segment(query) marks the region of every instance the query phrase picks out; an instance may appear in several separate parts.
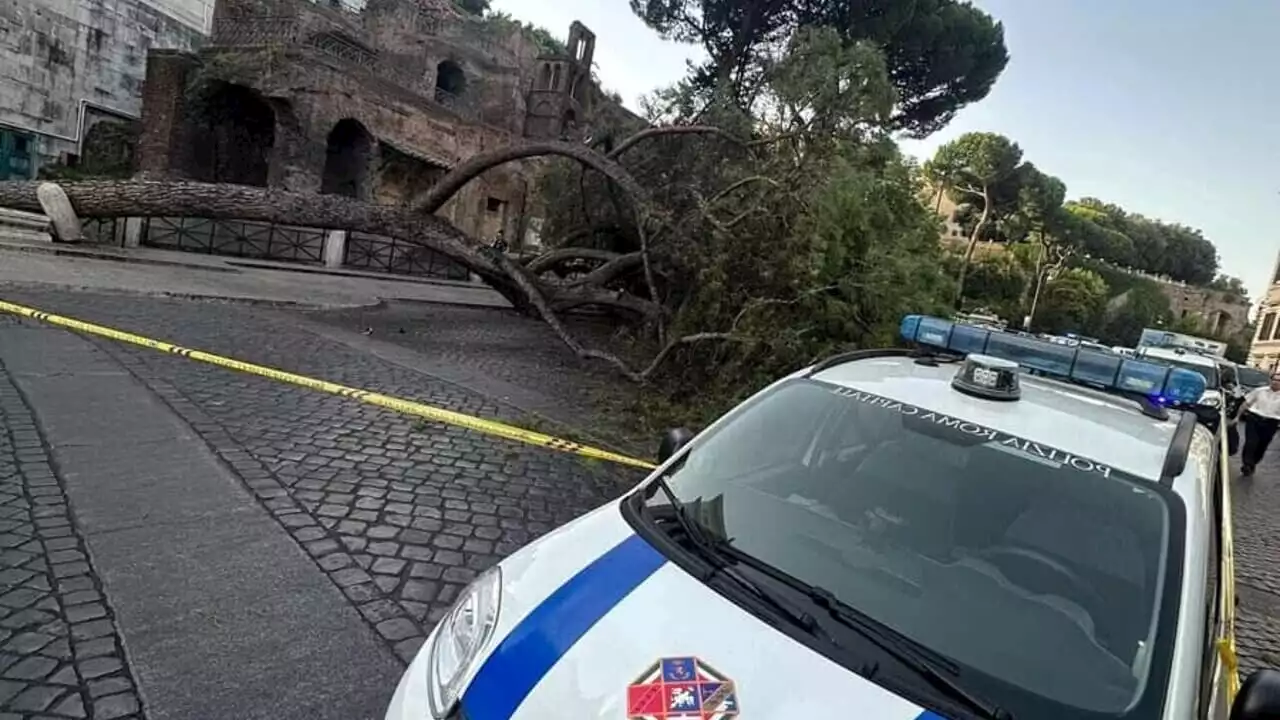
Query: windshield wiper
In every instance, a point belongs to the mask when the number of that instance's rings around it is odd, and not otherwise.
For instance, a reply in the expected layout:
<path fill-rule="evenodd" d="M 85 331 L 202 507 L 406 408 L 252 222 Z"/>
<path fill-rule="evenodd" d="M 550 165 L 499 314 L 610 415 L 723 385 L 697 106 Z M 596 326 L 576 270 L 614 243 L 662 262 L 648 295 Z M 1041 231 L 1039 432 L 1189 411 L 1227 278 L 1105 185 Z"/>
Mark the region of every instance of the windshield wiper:
<path fill-rule="evenodd" d="M 984 717 L 993 720 L 1013 720 L 1012 714 L 1006 710 L 972 694 L 952 679 L 960 671 L 956 665 L 926 648 L 875 621 L 856 609 L 842 602 L 824 588 L 809 586 L 806 590 L 808 596 L 840 623 L 850 628 L 920 676 L 949 698 L 962 704 Z"/>
<path fill-rule="evenodd" d="M 654 480 L 655 485 L 667 498 L 673 515 L 695 553 L 709 565 L 711 571 L 701 580 L 706 581 L 718 575 L 727 577 L 769 606 L 789 622 L 837 647 L 839 643 L 826 631 L 812 614 L 794 606 L 782 597 L 736 571 L 731 565 L 738 563 L 746 565 L 800 592 L 826 611 L 833 619 L 852 630 L 919 676 L 947 697 L 989 720 L 1014 720 L 1011 713 L 970 693 L 951 678 L 960 672 L 954 663 L 879 623 L 835 597 L 830 591 L 796 579 L 758 558 L 735 547 L 726 539 L 717 537 L 691 514 L 689 507 L 677 495 L 666 480 L 678 465 Z M 864 666 L 860 673 L 869 677 L 876 671 L 876 665 Z"/>
<path fill-rule="evenodd" d="M 726 543 L 720 551 L 800 592 L 812 600 L 836 621 L 852 630 L 919 676 L 947 697 L 989 720 L 1014 720 L 1010 712 L 971 693 L 952 679 L 960 671 L 956 665 L 935 652 L 885 626 L 838 599 L 829 591 L 794 578 L 763 561 Z"/>
<path fill-rule="evenodd" d="M 726 577 L 749 592 L 755 598 L 768 606 L 785 620 L 808 633 L 835 645 L 836 641 L 825 631 L 812 614 L 794 605 L 782 597 L 743 575 L 730 565 L 739 561 L 742 552 L 734 550 L 727 540 L 718 537 L 692 516 L 689 507 L 678 498 L 666 479 L 669 473 L 656 478 L 655 483 L 667 498 L 674 518 L 688 540 L 688 544 L 699 557 L 709 566 L 710 570 L 701 580 L 705 582 L 717 576 Z"/>

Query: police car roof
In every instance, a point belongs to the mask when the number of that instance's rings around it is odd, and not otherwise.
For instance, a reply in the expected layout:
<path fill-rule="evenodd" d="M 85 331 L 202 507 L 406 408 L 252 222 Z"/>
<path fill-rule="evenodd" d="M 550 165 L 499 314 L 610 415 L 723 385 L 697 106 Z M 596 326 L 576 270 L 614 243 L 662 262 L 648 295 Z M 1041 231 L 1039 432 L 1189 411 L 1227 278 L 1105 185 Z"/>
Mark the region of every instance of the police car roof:
<path fill-rule="evenodd" d="M 1210 366 L 1217 367 L 1221 361 L 1217 358 L 1208 356 L 1192 351 L 1179 352 L 1171 349 L 1154 347 L 1140 348 L 1140 353 L 1151 358 L 1181 362 L 1192 365 Z"/>
<path fill-rule="evenodd" d="M 934 366 L 918 364 L 912 357 L 879 357 L 839 363 L 813 374 L 813 379 L 866 392 L 961 419 L 1088 458 L 1138 477 L 1158 481 L 1181 413 L 1171 413 L 1168 420 L 1159 420 L 1143 414 L 1135 401 L 1064 382 L 1022 374 L 1020 401 L 1006 402 L 979 399 L 952 389 L 951 381 L 960 367 L 959 363 L 945 363 Z"/>

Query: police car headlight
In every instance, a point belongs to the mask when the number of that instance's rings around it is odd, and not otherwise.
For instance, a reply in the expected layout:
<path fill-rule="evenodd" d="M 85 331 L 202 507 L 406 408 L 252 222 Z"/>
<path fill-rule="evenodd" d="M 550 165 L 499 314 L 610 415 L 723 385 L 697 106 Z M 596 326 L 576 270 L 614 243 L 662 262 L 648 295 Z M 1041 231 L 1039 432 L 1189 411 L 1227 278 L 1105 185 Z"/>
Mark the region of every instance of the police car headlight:
<path fill-rule="evenodd" d="M 463 592 L 438 626 L 430 652 L 428 666 L 428 686 L 431 711 L 435 718 L 444 718 L 454 709 L 463 689 L 463 683 L 469 677 L 482 650 L 493 634 L 499 614 L 502 582 L 500 569 L 496 566 L 477 577 Z"/>
<path fill-rule="evenodd" d="M 1219 407 L 1221 404 L 1221 398 L 1215 395 L 1213 396 L 1208 396 L 1201 399 L 1201 404 L 1206 405 L 1212 407 Z"/>

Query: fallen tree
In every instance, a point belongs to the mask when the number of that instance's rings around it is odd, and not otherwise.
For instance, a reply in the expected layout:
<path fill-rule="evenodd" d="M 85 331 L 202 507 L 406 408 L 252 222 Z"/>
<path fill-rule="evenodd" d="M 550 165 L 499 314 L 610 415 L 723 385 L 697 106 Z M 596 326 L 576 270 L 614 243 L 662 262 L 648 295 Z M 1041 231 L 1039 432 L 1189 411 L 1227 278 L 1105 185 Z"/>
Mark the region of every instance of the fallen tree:
<path fill-rule="evenodd" d="M 796 33 L 785 54 L 768 64 L 773 96 L 767 112 L 749 117 L 730 104 L 706 108 L 623 139 L 610 148 L 561 141 L 519 142 L 465 159 L 427 190 L 412 207 L 379 206 L 340 197 L 239 186 L 178 182 L 77 182 L 60 186 L 81 217 L 186 216 L 237 219 L 365 232 L 432 249 L 472 272 L 522 311 L 542 320 L 577 356 L 609 364 L 632 382 L 647 383 L 671 400 L 670 407 L 692 425 L 715 414 L 748 391 L 822 355 L 858 346 L 892 342 L 898 319 L 907 312 L 927 312 L 952 293 L 941 271 L 938 219 L 919 200 L 918 174 L 882 130 L 894 103 L 882 58 L 873 47 L 843 44 L 830 30 Z M 539 185 L 546 210 L 542 232 L 547 251 L 520 261 L 433 214 L 469 182 L 504 163 L 548 157 Z M 603 309 L 620 320 L 630 353 L 586 346 L 565 321 L 565 313 L 582 308 Z M 39 211 L 35 183 L 0 183 L 0 206 Z"/>
<path fill-rule="evenodd" d="M 613 285 L 620 276 L 646 269 L 645 252 L 619 253 L 589 248 L 556 248 L 522 266 L 433 213 L 469 182 L 489 170 L 509 162 L 536 157 L 557 156 L 571 159 L 615 184 L 630 207 L 638 233 L 644 235 L 655 227 L 655 214 L 641 185 L 615 159 L 587 146 L 558 140 L 511 145 L 473 156 L 442 177 L 413 208 L 365 203 L 341 196 L 294 192 L 237 185 L 173 181 L 86 181 L 61 184 L 78 217 L 181 216 L 243 220 L 347 230 L 393 237 L 403 242 L 430 248 L 470 271 L 509 300 L 518 309 L 541 317 L 578 356 L 607 361 L 632 380 L 644 382 L 658 366 L 652 362 L 635 371 L 614 354 L 585 347 L 568 332 L 558 314 L 587 306 L 607 310 L 643 326 L 660 327 L 666 312 L 653 290 L 645 298 Z M 35 182 L 4 182 L 0 184 L 0 206 L 36 212 L 42 211 Z M 626 149 L 647 138 L 696 133 L 724 133 L 716 127 L 674 127 L 648 129 L 621 144 Z M 562 282 L 550 272 L 568 260 L 587 261 L 596 267 L 582 277 Z M 699 341 L 700 335 L 677 338 L 675 344 Z M 670 352 L 659 351 L 658 361 Z"/>

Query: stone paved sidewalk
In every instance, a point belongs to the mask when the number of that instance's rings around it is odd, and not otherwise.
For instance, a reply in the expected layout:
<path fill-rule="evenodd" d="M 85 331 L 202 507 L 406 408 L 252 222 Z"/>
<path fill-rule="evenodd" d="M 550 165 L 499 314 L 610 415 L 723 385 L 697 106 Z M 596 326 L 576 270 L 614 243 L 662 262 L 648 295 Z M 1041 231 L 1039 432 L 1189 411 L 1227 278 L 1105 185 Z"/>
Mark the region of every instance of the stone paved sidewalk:
<path fill-rule="evenodd" d="M 33 414 L 0 366 L 0 719 L 39 717 L 85 718 L 136 718 L 141 709 L 111 610 L 102 593 L 101 584 L 68 507 L 65 490 L 52 463 Z"/>

